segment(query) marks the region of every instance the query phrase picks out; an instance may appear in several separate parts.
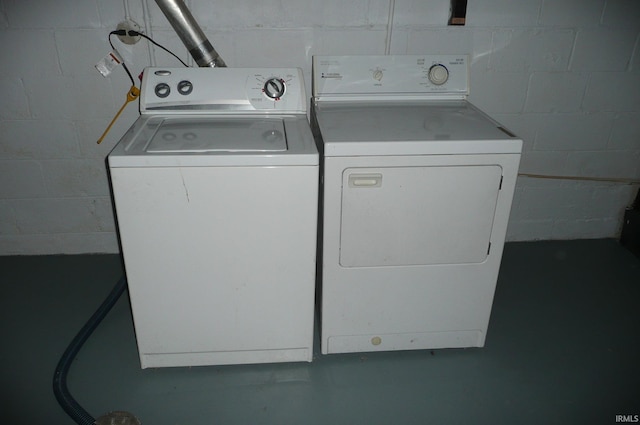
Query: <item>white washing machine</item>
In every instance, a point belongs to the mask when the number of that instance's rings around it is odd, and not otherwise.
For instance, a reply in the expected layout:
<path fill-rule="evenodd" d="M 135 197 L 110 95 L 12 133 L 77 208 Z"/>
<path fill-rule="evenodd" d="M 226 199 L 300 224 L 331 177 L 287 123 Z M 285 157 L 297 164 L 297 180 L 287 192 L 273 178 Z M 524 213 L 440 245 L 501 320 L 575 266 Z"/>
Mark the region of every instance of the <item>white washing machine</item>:
<path fill-rule="evenodd" d="M 112 187 L 141 364 L 143 368 L 154 367 L 301 361 L 312 360 L 319 157 L 307 119 L 302 72 L 298 69 L 146 68 L 141 87 L 141 115 L 108 156 Z"/>
<path fill-rule="evenodd" d="M 321 346 L 323 354 L 332 353 L 484 346 L 522 147 L 522 141 L 467 101 L 469 64 L 467 56 L 423 55 L 419 56 L 322 56 L 313 58 L 313 98 L 312 125 L 323 163 L 321 243 L 322 247 L 321 288 Z"/>

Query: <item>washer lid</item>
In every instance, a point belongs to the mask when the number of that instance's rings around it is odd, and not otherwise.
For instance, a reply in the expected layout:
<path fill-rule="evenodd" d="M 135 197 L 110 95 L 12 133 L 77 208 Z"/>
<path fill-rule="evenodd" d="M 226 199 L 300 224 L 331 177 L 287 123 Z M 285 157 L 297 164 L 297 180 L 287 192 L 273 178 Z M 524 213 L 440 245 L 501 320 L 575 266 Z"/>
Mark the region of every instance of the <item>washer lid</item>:
<path fill-rule="evenodd" d="M 235 116 L 187 115 L 143 115 L 132 125 L 108 156 L 109 167 L 160 167 L 219 166 L 248 166 L 319 165 L 318 152 L 309 125 L 306 114 L 288 115 Z"/>
<path fill-rule="evenodd" d="M 287 150 L 286 136 L 282 119 L 253 119 L 227 118 L 223 119 L 207 118 L 185 118 L 173 117 L 162 119 L 157 126 L 155 131 L 145 149 L 147 153 L 194 153 L 217 152 L 278 152 Z"/>
<path fill-rule="evenodd" d="M 521 153 L 522 141 L 484 113 L 466 101 L 396 101 L 374 102 L 316 102 L 315 113 L 324 145 L 325 156 L 376 155 L 462 154 Z"/>

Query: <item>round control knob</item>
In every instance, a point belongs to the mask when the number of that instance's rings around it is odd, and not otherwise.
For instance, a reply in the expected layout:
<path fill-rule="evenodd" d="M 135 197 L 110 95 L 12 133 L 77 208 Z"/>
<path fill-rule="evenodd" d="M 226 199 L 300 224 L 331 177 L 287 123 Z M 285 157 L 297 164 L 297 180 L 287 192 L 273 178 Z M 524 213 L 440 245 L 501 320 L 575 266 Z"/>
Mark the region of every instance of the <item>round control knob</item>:
<path fill-rule="evenodd" d="M 278 100 L 284 95 L 286 88 L 284 80 L 277 78 L 271 78 L 266 81 L 263 87 L 263 91 L 267 97 L 274 100 Z"/>
<path fill-rule="evenodd" d="M 163 98 L 167 97 L 170 93 L 170 88 L 168 84 L 164 83 L 160 83 L 156 85 L 154 89 L 155 93 L 159 98 Z"/>
<path fill-rule="evenodd" d="M 181 95 L 188 95 L 192 92 L 193 88 L 193 84 L 189 81 L 187 80 L 183 80 L 178 83 L 177 89 L 178 91 Z"/>
<path fill-rule="evenodd" d="M 441 85 L 445 83 L 448 79 L 449 75 L 448 69 L 444 65 L 440 64 L 435 64 L 429 69 L 429 73 L 428 75 L 429 81 L 435 85 Z"/>

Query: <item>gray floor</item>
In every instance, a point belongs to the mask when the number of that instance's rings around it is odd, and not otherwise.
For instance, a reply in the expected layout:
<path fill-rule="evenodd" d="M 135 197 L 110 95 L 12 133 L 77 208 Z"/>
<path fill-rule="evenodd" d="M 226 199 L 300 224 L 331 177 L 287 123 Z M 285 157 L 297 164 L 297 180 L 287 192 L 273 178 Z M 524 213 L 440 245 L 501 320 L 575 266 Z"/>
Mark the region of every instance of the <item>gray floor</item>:
<path fill-rule="evenodd" d="M 95 417 L 114 409 L 133 412 L 145 425 L 256 424 L 614 424 L 618 415 L 640 415 L 640 260 L 611 240 L 507 243 L 485 348 L 322 356 L 317 353 L 312 364 L 285 364 L 140 370 L 128 301 L 124 296 L 81 351 L 69 374 L 69 388 L 80 403 Z M 0 257 L 0 275 L 1 399 L 2 422 L 8 424 L 72 424 L 56 402 L 51 389 L 52 375 L 60 356 L 71 339 L 98 306 L 122 273 L 120 258 L 113 255 L 82 256 Z"/>

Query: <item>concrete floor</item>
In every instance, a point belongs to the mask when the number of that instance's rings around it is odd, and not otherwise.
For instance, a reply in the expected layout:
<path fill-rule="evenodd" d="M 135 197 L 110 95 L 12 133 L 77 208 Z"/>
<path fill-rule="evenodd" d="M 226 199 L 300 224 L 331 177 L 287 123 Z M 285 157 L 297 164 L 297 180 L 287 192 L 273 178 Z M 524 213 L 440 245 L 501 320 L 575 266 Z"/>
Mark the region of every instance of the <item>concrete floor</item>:
<path fill-rule="evenodd" d="M 158 369 L 140 370 L 128 300 L 124 295 L 81 351 L 69 374 L 69 389 L 84 408 L 95 417 L 115 409 L 133 412 L 144 425 L 263 424 L 466 424 L 616 424 L 616 415 L 640 415 L 640 260 L 612 240 L 507 243 L 485 348 L 323 356 L 316 353 L 314 363 Z M 2 423 L 11 424 L 73 424 L 56 402 L 51 389 L 53 371 L 66 346 L 112 288 L 122 272 L 120 258 L 114 255 L 0 257 L 0 329 L 2 366 L 0 370 Z"/>

